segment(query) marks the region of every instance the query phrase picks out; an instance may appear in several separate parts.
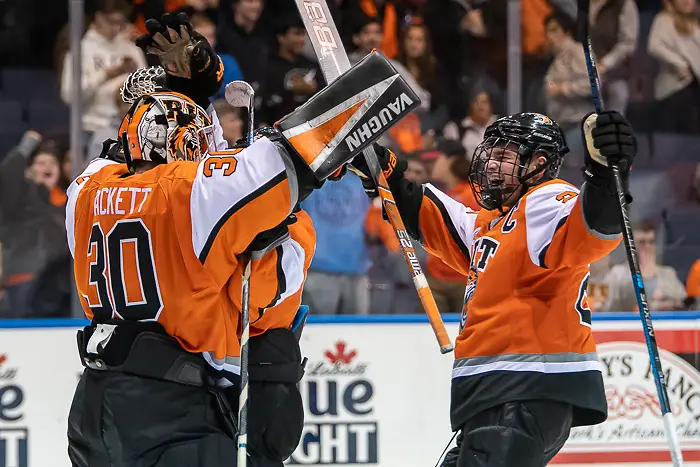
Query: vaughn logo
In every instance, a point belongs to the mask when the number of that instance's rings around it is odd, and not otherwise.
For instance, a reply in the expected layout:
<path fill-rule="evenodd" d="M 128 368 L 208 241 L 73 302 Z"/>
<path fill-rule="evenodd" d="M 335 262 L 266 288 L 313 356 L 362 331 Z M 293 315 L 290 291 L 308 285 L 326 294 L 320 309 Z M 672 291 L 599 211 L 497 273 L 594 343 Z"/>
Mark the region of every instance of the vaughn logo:
<path fill-rule="evenodd" d="M 350 346 L 343 340 L 336 340 L 331 347 L 320 352 L 321 360 L 310 362 L 300 386 L 305 412 L 305 423 L 301 441 L 288 463 L 294 465 L 340 465 L 359 464 L 372 465 L 378 462 L 377 424 L 374 412 L 374 384 L 368 377 L 368 364 L 360 361 L 360 351 Z"/>
<path fill-rule="evenodd" d="M 345 140 L 349 150 L 352 151 L 358 148 L 365 142 L 381 131 L 391 123 L 394 123 L 397 117 L 405 112 L 414 102 L 407 94 L 403 93 L 379 111 L 378 115 L 373 116 L 359 128 L 351 133 Z"/>
<path fill-rule="evenodd" d="M 646 348 L 643 343 L 623 342 L 613 342 L 598 345 L 599 358 L 602 365 L 609 416 L 606 422 L 597 426 L 574 428 L 566 447 L 579 447 L 588 450 L 626 449 L 667 449 L 661 410 Z M 659 351 L 666 379 L 670 405 L 676 420 L 678 436 L 684 448 L 697 448 L 700 440 L 700 372 L 684 360 L 672 353 L 660 349 Z"/>

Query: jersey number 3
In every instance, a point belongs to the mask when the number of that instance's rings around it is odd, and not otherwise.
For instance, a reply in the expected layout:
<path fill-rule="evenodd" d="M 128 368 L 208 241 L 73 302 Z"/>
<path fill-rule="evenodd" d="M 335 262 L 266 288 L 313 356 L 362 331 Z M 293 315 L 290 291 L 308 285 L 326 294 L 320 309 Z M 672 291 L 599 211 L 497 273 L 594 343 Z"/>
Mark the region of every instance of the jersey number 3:
<path fill-rule="evenodd" d="M 87 295 L 83 295 L 98 322 L 118 317 L 129 320 L 139 321 L 146 320 L 156 320 L 162 308 L 162 302 L 153 257 L 150 232 L 140 219 L 117 222 L 109 233 L 105 236 L 100 225 L 96 222 L 92 227 L 87 254 L 93 259 L 90 264 L 89 277 L 89 285 L 97 289 L 97 300 L 94 304 Z"/>

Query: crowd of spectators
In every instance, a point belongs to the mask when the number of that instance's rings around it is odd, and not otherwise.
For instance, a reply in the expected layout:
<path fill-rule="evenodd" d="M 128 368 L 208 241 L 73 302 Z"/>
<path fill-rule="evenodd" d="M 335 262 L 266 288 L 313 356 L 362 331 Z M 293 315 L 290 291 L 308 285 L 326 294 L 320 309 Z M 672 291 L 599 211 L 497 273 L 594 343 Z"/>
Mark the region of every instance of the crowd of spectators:
<path fill-rule="evenodd" d="M 225 65 L 225 82 L 243 78 L 255 87 L 257 125 L 270 125 L 301 104 L 325 85 L 293 0 L 86 0 L 86 19 L 80 52 L 69 49 L 66 1 L 6 0 L 0 6 L 3 67 L 0 71 L 0 114 L 5 125 L 0 138 L 0 318 L 69 316 L 72 293 L 70 259 L 65 240 L 65 189 L 70 179 L 71 154 L 99 155 L 104 139 L 114 138 L 126 108 L 118 91 L 128 73 L 150 62 L 132 42 L 144 29 L 144 19 L 170 11 L 187 11 L 194 28 L 212 44 Z M 591 40 L 598 64 L 606 106 L 625 113 L 639 132 L 640 155 L 631 179 L 638 251 L 652 310 L 680 310 L 700 307 L 700 118 L 700 15 L 696 0 L 590 0 Z M 488 125 L 506 112 L 507 66 L 507 0 L 327 0 L 353 64 L 375 48 L 383 52 L 421 99 L 421 106 L 383 136 L 381 142 L 408 161 L 407 177 L 421 183 L 431 182 L 471 209 L 479 209 L 468 181 L 469 163 Z M 302 205 L 312 216 L 319 240 L 305 289 L 304 300 L 317 314 L 419 313 L 420 305 L 393 231 L 383 219 L 380 205 L 367 199 L 359 179 L 351 174 L 313 194 Z M 581 182 L 582 146 L 579 124 L 582 117 L 593 110 L 583 50 L 575 26 L 576 0 L 529 0 L 521 2 L 522 110 L 546 113 L 563 127 L 571 152 L 566 156 L 561 177 L 577 185 Z M 637 306 L 622 249 L 591 266 L 588 294 L 591 307 L 597 311 L 634 311 Z M 466 279 L 418 247 L 420 258 L 441 312 L 460 312 Z M 66 110 L 72 101 L 72 53 L 81 53 L 84 148 L 68 148 Z M 223 100 L 223 92 L 212 99 L 227 140 L 233 144 L 244 132 L 245 118 Z M 32 16 L 32 9 L 50 13 Z"/>

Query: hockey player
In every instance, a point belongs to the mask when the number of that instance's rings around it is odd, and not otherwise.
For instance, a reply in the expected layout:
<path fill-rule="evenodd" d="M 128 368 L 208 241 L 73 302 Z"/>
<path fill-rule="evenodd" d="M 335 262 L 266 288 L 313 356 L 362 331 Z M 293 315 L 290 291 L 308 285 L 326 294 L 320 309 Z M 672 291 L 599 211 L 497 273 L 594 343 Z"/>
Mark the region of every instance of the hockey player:
<path fill-rule="evenodd" d="M 239 320 L 242 269 L 239 255 L 246 251 L 252 255 L 251 296 L 250 383 L 248 441 L 251 466 L 280 466 L 296 447 L 303 427 L 303 408 L 296 384 L 304 373 L 293 321 L 301 300 L 301 288 L 314 251 L 315 236 L 309 217 L 296 207 L 319 183 L 292 147 L 275 132 L 268 132 L 247 149 L 215 151 L 223 145 L 213 137 L 217 130 L 202 107 L 221 84 L 220 64 L 205 42 L 188 50 L 190 31 L 186 19 L 169 17 L 176 32 L 162 47 L 192 54 L 192 58 L 178 56 L 180 67 L 168 68 L 169 84 L 181 93 L 164 90 L 137 97 L 119 129 L 120 141 L 102 158 L 95 159 L 69 189 L 66 225 L 70 250 L 74 257 L 75 279 L 82 306 L 92 324 L 79 333 L 78 348 L 86 369 L 81 377 L 68 418 L 69 455 L 74 466 L 227 466 L 236 464 L 235 413 L 239 388 Z"/>
<path fill-rule="evenodd" d="M 585 181 L 580 190 L 556 177 L 563 157 L 568 151 L 561 128 L 543 114 L 523 113 L 499 119 L 487 128 L 484 140 L 476 150 L 469 175 L 482 210 L 478 213 L 468 210 L 431 185 L 418 186 L 402 177 L 407 164 L 379 147 L 380 159 L 408 232 L 445 263 L 468 277 L 459 335 L 456 342 L 451 391 L 451 423 L 453 431 L 460 431 L 457 447 L 448 454 L 443 467 L 541 467 L 547 464 L 567 440 L 571 427 L 602 423 L 608 414 L 601 372 L 591 331 L 591 314 L 585 297 L 590 264 L 613 250 L 621 240 L 620 214 L 610 164 L 618 164 L 625 182 L 636 152 L 636 141 L 629 123 L 618 113 L 612 111 L 589 115 L 583 128 L 587 149 L 585 159 Z M 353 164 L 365 177 L 369 173 L 363 160 L 356 158 Z M 365 187 L 370 196 L 376 196 L 376 187 L 366 178 Z"/>

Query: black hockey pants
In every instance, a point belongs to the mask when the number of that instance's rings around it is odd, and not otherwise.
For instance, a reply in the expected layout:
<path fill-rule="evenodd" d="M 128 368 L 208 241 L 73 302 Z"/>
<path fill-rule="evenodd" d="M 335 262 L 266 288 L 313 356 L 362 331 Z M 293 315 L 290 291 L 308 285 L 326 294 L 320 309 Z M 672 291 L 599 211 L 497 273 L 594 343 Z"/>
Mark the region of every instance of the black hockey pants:
<path fill-rule="evenodd" d="M 441 467 L 545 467 L 559 451 L 569 437 L 572 421 L 572 407 L 565 403 L 535 400 L 531 401 L 510 402 L 481 412 L 468 421 L 462 428 L 457 439 L 457 446 L 448 452 Z"/>
<path fill-rule="evenodd" d="M 134 332 L 122 325 L 106 345 L 103 359 L 92 360 L 82 375 L 75 393 L 68 420 L 69 456 L 74 467 L 233 467 L 237 465 L 236 421 L 238 384 L 226 389 L 216 388 L 212 370 L 200 356 L 187 353 L 172 339 L 157 332 Z M 303 426 L 303 407 L 296 383 L 279 383 L 267 373 L 256 372 L 255 359 L 269 347 L 282 348 L 291 334 L 281 329 L 272 343 L 251 339 L 251 378 L 249 395 L 248 462 L 249 467 L 283 467 L 282 460 L 290 455 L 299 440 Z M 281 365 L 287 376 L 294 380 L 301 365 L 293 365 L 296 356 L 292 355 L 291 361 Z M 79 339 L 79 349 L 84 359 L 87 339 Z M 268 354 L 262 360 L 268 362 L 276 357 Z"/>

